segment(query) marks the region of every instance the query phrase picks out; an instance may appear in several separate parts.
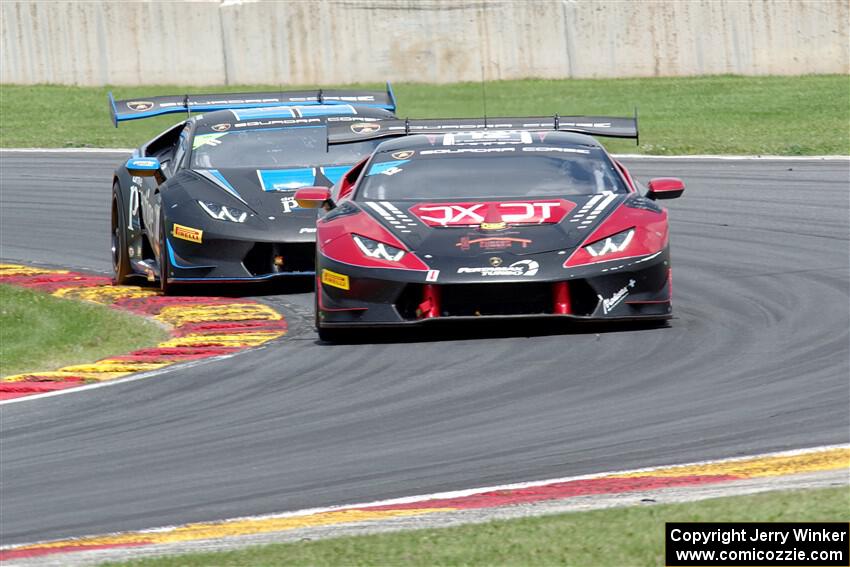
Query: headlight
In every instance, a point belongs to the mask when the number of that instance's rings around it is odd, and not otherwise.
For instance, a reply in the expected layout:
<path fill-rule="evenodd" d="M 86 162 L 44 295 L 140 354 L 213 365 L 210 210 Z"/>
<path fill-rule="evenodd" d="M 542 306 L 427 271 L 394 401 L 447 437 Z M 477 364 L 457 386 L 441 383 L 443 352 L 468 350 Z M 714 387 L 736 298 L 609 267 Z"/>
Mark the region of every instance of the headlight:
<path fill-rule="evenodd" d="M 248 216 L 248 213 L 237 208 L 221 205 L 211 202 L 198 201 L 199 204 L 208 215 L 215 219 L 240 223 L 244 222 Z"/>
<path fill-rule="evenodd" d="M 621 252 L 627 248 L 634 235 L 634 229 L 629 229 L 595 242 L 584 247 L 593 257 L 597 257 L 616 252 Z"/>
<path fill-rule="evenodd" d="M 382 243 L 378 241 L 361 236 L 352 234 L 353 239 L 363 254 L 368 257 L 381 259 L 389 261 L 397 262 L 401 260 L 405 254 L 405 251 L 390 245 Z"/>

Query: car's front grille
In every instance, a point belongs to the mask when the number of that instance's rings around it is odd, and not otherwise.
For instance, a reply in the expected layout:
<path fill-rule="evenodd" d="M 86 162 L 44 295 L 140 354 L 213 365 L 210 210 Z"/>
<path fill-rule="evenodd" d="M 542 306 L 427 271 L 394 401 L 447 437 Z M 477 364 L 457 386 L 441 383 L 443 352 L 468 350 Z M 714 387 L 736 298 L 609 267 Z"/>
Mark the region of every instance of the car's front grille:
<path fill-rule="evenodd" d="M 551 314 L 555 311 L 553 282 L 530 282 L 528 283 L 485 283 L 437 285 L 441 317 L 519 315 L 530 315 Z M 576 315 L 590 315 L 596 307 L 597 298 L 593 290 L 585 280 L 570 280 L 568 284 L 570 303 L 570 313 Z M 422 316 L 417 310 L 423 300 L 424 285 L 419 284 L 408 284 L 395 303 L 397 310 L 403 319 L 414 320 Z"/>
<path fill-rule="evenodd" d="M 552 313 L 552 288 L 550 283 L 486 283 L 482 284 L 461 284 L 440 286 L 441 316 L 512 315 L 527 315 Z"/>
<path fill-rule="evenodd" d="M 440 316 L 446 317 L 501 315 L 529 315 L 553 313 L 552 283 L 528 283 L 494 283 L 438 285 L 439 291 Z M 415 320 L 421 315 L 417 310 L 423 297 L 423 285 L 411 284 L 406 287 L 396 302 L 396 307 L 399 313 L 404 319 Z"/>
<path fill-rule="evenodd" d="M 275 273 L 300 272 L 313 272 L 315 265 L 315 244 L 311 243 L 257 243 L 248 251 L 243 260 L 243 266 L 254 276 L 260 276 Z M 281 258 L 279 265 L 275 261 L 276 256 Z"/>

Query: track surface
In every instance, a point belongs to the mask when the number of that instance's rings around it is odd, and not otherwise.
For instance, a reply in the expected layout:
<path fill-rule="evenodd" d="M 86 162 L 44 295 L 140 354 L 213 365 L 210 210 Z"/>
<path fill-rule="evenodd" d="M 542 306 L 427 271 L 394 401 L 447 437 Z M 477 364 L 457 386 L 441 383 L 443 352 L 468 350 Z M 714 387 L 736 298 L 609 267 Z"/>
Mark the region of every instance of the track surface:
<path fill-rule="evenodd" d="M 848 195 L 848 161 L 645 161 L 627 163 L 639 178 L 678 174 L 689 185 L 683 199 L 671 203 L 676 318 L 670 328 L 631 330 L 477 325 L 383 338 L 371 344 L 328 346 L 317 342 L 311 323 L 312 295 L 301 293 L 265 297 L 286 313 L 291 331 L 288 337 L 258 351 L 140 381 L 2 407 L 0 535 L 5 544 L 346 503 L 495 484 L 850 442 Z M 0 185 L 0 257 L 102 271 L 107 271 L 109 177 L 120 155 L 3 153 Z"/>

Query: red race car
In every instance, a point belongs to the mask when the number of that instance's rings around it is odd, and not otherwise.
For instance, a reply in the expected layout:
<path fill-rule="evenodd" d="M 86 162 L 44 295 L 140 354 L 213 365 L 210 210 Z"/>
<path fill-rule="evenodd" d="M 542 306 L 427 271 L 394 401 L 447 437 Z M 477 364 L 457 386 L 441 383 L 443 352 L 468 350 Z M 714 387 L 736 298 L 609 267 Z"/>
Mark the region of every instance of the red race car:
<path fill-rule="evenodd" d="M 299 206 L 322 208 L 317 225 L 317 253 L 316 324 L 322 340 L 338 339 L 345 328 L 418 325 L 440 320 L 491 317 L 558 317 L 593 321 L 657 320 L 671 317 L 671 274 L 667 213 L 656 201 L 681 196 L 685 184 L 674 178 L 653 179 L 644 189 L 591 135 L 638 139 L 637 122 L 634 118 L 549 117 L 458 120 L 390 120 L 329 127 L 329 144 L 355 143 L 365 139 L 388 138 L 330 189 L 311 186 L 295 192 Z"/>

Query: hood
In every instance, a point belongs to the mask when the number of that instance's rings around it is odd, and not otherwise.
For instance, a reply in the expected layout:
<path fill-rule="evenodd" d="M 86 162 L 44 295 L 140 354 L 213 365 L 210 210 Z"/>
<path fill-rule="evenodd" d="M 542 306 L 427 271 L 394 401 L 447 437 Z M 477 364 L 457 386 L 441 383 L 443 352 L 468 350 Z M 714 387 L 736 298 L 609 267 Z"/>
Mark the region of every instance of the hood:
<path fill-rule="evenodd" d="M 250 208 L 256 213 L 264 215 L 268 214 L 300 212 L 315 217 L 315 211 L 300 209 L 294 201 L 294 193 L 299 188 L 307 186 L 321 186 L 330 187 L 340 179 L 354 164 L 349 165 L 337 165 L 274 169 L 229 168 L 225 169 L 197 169 L 195 173 Z"/>
<path fill-rule="evenodd" d="M 573 249 L 581 245 L 597 226 L 630 195 L 624 194 L 599 194 L 560 198 L 496 199 L 455 202 L 375 201 L 361 201 L 357 204 L 420 256 L 432 255 L 445 258 L 490 255 L 496 252 L 505 252 L 518 256 Z"/>

